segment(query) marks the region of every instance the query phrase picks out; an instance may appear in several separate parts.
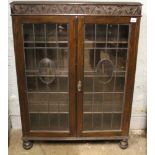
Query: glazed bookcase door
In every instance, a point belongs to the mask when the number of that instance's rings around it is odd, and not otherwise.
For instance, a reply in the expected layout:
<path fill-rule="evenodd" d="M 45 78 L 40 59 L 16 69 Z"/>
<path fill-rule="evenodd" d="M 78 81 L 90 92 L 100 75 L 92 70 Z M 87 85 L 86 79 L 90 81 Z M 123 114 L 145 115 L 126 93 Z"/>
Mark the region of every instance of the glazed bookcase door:
<path fill-rule="evenodd" d="M 63 17 L 61 21 L 60 16 L 58 19 L 50 17 L 39 17 L 39 22 L 36 17 L 31 17 L 31 19 L 24 17 L 23 18 L 18 25 L 21 30 L 21 35 L 18 39 L 22 38 L 22 44 L 21 51 L 17 50 L 15 53 L 22 52 L 22 56 L 21 59 L 24 59 L 24 63 L 22 67 L 24 68 L 23 76 L 24 78 L 22 79 L 25 86 L 24 94 L 25 98 L 25 110 L 28 115 L 24 116 L 28 124 L 26 130 L 28 130 L 30 134 L 37 136 L 43 134 L 44 136 L 48 135 L 67 136 L 75 134 L 73 130 L 74 119 L 74 102 L 74 94 L 75 92 L 73 86 L 75 81 L 74 80 L 75 73 L 74 64 L 74 45 L 73 41 L 74 37 L 74 24 L 72 18 Z M 70 95 L 70 91 L 72 91 L 72 96 Z"/>
<path fill-rule="evenodd" d="M 89 18 L 81 18 L 78 27 L 79 33 L 83 36 L 81 39 L 82 43 L 78 43 L 79 53 L 78 60 L 78 64 L 81 64 L 78 69 L 78 80 L 81 81 L 82 87 L 82 91 L 79 92 L 78 97 L 78 103 L 79 107 L 78 111 L 79 117 L 79 121 L 78 132 L 80 136 L 93 136 L 93 134 L 96 136 L 107 136 L 123 135 L 123 127 L 127 125 L 125 125 L 124 121 L 128 116 L 124 114 L 127 107 L 126 102 L 126 90 L 127 76 L 129 61 L 129 52 L 132 52 L 130 46 L 130 42 L 131 38 L 130 34 L 133 29 L 132 25 L 130 22 L 129 18 L 121 18 L 113 19 L 109 17 L 103 19 L 99 17 L 95 18 Z"/>

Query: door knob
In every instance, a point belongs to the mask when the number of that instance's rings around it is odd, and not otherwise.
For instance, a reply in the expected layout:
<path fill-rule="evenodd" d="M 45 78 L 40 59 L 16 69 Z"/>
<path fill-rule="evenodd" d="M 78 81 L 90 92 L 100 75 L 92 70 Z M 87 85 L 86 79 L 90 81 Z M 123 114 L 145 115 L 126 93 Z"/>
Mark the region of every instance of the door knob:
<path fill-rule="evenodd" d="M 77 86 L 78 92 L 81 92 L 82 87 L 82 83 L 79 79 Z"/>

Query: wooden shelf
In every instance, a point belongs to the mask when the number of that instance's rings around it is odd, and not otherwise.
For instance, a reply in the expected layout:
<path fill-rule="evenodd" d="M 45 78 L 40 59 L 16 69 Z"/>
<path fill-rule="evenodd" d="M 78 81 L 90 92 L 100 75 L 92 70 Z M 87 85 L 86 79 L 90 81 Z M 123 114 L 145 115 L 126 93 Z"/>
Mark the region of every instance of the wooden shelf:
<path fill-rule="evenodd" d="M 114 47 L 85 47 L 85 51 L 86 50 L 90 49 L 88 50 L 94 50 L 94 52 L 99 52 L 95 50 L 127 50 L 128 48 Z"/>
<path fill-rule="evenodd" d="M 60 49 L 69 50 L 67 46 L 63 46 L 65 47 L 24 47 L 24 49 Z M 27 52 L 28 52 L 28 50 L 24 51 Z M 63 50 L 63 52 L 64 52 L 64 51 Z"/>
<path fill-rule="evenodd" d="M 34 43 L 32 44 L 37 43 L 46 43 L 44 44 L 49 43 L 68 43 L 68 41 L 24 41 L 24 43 Z"/>
<path fill-rule="evenodd" d="M 36 93 L 43 94 L 68 94 L 70 92 L 62 92 L 56 91 L 58 92 L 54 91 L 56 92 L 46 91 L 27 91 L 28 94 L 38 94 Z"/>
<path fill-rule="evenodd" d="M 113 91 L 109 91 L 105 92 L 101 91 L 103 92 L 86 92 L 85 90 L 84 94 L 102 94 L 115 93 L 120 94 L 118 93 L 124 94 L 124 91 L 119 92 L 121 91 L 118 92 L 117 90 L 117 92 Z"/>
<path fill-rule="evenodd" d="M 35 75 L 26 75 L 26 77 L 70 77 L 67 75 L 58 74 L 54 75 L 37 75 L 33 74 Z"/>
<path fill-rule="evenodd" d="M 111 44 L 118 44 L 116 43 L 121 44 L 119 43 L 123 44 L 127 44 L 129 42 L 127 41 L 84 41 L 85 44 L 100 43 L 104 43 Z"/>
<path fill-rule="evenodd" d="M 89 115 L 94 114 L 122 114 L 122 111 L 113 111 L 109 112 L 84 112 L 84 114 L 91 114 Z"/>
<path fill-rule="evenodd" d="M 28 71 L 28 69 L 24 72 L 26 72 L 26 76 L 53 76 L 57 75 L 60 76 L 68 76 L 68 71 L 62 70 L 56 69 L 55 74 L 56 75 L 42 75 L 39 74 L 39 69 L 29 69 Z M 63 68 L 66 69 L 67 70 L 67 68 Z"/>
<path fill-rule="evenodd" d="M 31 111 L 28 113 L 33 114 L 59 114 L 57 115 L 62 114 L 68 114 L 69 116 L 69 112 L 59 112 L 61 111 L 57 112 L 53 112 L 47 111 L 48 112 L 40 111 L 32 111 L 34 112 Z"/>

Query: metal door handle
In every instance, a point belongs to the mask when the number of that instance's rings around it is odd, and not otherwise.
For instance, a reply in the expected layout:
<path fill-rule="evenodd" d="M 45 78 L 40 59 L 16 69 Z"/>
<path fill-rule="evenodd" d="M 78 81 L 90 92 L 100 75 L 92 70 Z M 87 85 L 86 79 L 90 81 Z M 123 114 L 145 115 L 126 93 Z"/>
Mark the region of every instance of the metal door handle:
<path fill-rule="evenodd" d="M 82 87 L 82 83 L 79 79 L 77 86 L 78 92 L 81 92 Z"/>

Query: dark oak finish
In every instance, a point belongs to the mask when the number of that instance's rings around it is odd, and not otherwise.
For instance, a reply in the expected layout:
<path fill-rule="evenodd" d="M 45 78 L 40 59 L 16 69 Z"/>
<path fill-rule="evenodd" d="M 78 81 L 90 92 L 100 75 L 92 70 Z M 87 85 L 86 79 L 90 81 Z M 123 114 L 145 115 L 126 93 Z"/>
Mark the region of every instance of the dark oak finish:
<path fill-rule="evenodd" d="M 26 149 L 30 149 L 33 145 L 32 140 L 39 140 L 69 141 L 92 140 L 120 140 L 120 147 L 123 149 L 127 148 L 128 144 L 128 138 L 130 122 L 135 73 L 138 44 L 139 31 L 140 27 L 141 9 L 142 5 L 139 3 L 119 3 L 97 2 L 56 2 L 18 2 L 11 2 L 11 11 L 13 27 L 14 43 L 15 54 L 17 75 L 20 106 L 22 124 L 23 138 L 23 147 Z M 68 72 L 58 70 L 60 73 L 60 77 L 68 79 L 69 83 L 68 92 L 63 91 L 58 93 L 62 94 L 69 93 L 69 99 L 68 103 L 69 107 L 69 112 L 63 111 L 59 111 L 60 106 L 67 106 L 61 100 L 57 103 L 48 98 L 48 113 L 42 108 L 41 112 L 34 111 L 33 114 L 38 113 L 38 118 L 40 122 L 41 113 L 48 118 L 49 127 L 43 130 L 39 128 L 33 129 L 31 125 L 32 118 L 30 118 L 30 100 L 27 95 L 28 91 L 28 87 L 27 76 L 38 78 L 40 76 L 44 76 L 38 74 L 26 75 L 26 50 L 30 49 L 28 58 L 33 57 L 33 51 L 37 57 L 36 51 L 42 49 L 47 54 L 48 48 L 53 50 L 50 54 L 52 55 L 51 59 L 58 63 L 60 58 L 59 52 L 62 50 L 63 54 L 68 47 L 69 50 L 67 51 L 68 57 L 64 54 L 61 59 L 68 60 Z M 95 78 L 101 75 L 98 75 L 96 69 L 103 60 L 109 60 L 115 68 L 113 66 L 112 78 L 114 78 L 114 83 L 113 90 L 108 90 L 104 84 L 100 84 L 102 88 L 102 91 L 98 91 L 99 86 L 96 87 L 95 82 Z M 123 98 L 121 103 L 122 111 L 114 111 L 113 108 L 109 111 L 103 111 L 105 107 L 104 103 L 101 103 L 107 94 L 112 94 L 112 98 L 109 104 L 113 106 L 113 98 L 121 94 L 123 97 L 118 98 L 118 102 L 121 102 L 121 98 Z M 51 130 L 51 117 L 58 115 L 57 117 L 53 118 L 60 125 L 60 113 L 62 118 L 61 123 L 63 123 L 65 117 L 69 117 L 68 120 L 69 129 Z M 35 26 L 43 23 L 45 32 L 44 41 L 36 40 Z M 33 27 L 33 34 L 28 34 L 35 39 L 33 40 L 24 40 L 23 24 L 26 24 Z M 50 36 L 56 34 L 54 37 L 47 41 L 47 32 L 46 28 L 48 24 L 56 24 L 56 28 L 49 32 Z M 117 78 L 124 78 L 124 85 L 123 82 L 119 84 L 121 89 L 118 91 L 115 90 Z M 112 128 L 114 115 L 120 118 L 120 123 L 116 124 L 116 127 Z M 87 129 L 83 126 L 87 117 L 87 123 L 92 120 L 92 127 Z M 50 104 L 58 105 L 58 111 L 49 111 Z M 93 128 L 93 121 L 97 124 L 102 115 L 102 119 L 100 122 L 102 127 L 98 128 Z M 125 68 L 117 69 L 118 65 L 121 65 L 122 57 L 125 62 Z M 45 89 L 45 92 L 39 92 L 44 96 L 48 93 L 58 94 L 54 92 Z M 102 128 L 108 122 L 107 120 L 111 121 L 111 127 L 107 129 Z M 94 94 L 101 94 L 101 101 L 95 100 Z M 87 81 L 87 87 L 93 83 L 93 88 L 86 90 L 84 85 Z M 92 57 L 95 70 L 90 71 L 89 68 L 92 64 Z M 52 54 L 51 54 L 56 49 L 57 51 L 56 61 Z M 102 65 L 101 72 L 102 76 L 105 76 L 104 66 Z M 98 111 L 94 111 L 93 106 L 99 106 Z M 62 36 L 61 41 L 57 39 L 60 32 Z M 62 25 L 64 24 L 68 25 L 66 32 L 64 31 L 65 27 Z M 112 33 L 113 37 L 111 40 L 107 40 Z M 122 40 L 121 35 L 125 36 L 127 40 Z M 45 78 L 46 80 L 50 79 L 48 73 Z M 66 33 L 68 40 L 63 40 Z M 92 94 L 92 101 L 87 97 Z M 107 57 L 106 53 L 109 49 L 109 56 Z M 91 39 L 91 34 L 95 39 L 96 40 Z M 29 63 L 33 64 L 33 62 L 29 59 Z M 117 76 L 118 73 L 122 73 L 122 75 Z M 26 43 L 29 47 L 24 47 Z M 42 102 L 46 103 L 45 98 Z M 137 21 L 131 21 L 132 18 Z M 104 28 L 105 26 L 105 33 L 103 34 Z M 32 85 L 34 81 L 30 80 Z M 89 112 L 90 105 L 92 109 Z M 97 56 L 96 51 L 100 54 Z M 66 80 L 61 83 L 65 84 Z M 102 37 L 97 40 L 96 39 L 98 37 Z M 89 66 L 85 66 L 87 62 Z M 92 79 L 92 83 L 88 81 Z M 33 91 L 29 93 L 37 93 Z M 86 44 L 90 45 L 87 48 Z M 98 118 L 95 121 L 94 117 Z M 42 37 L 40 31 L 40 38 Z M 59 88 L 60 86 L 60 79 L 59 81 Z M 38 43 L 40 47 L 37 47 Z M 102 35 L 99 34 L 101 31 Z M 86 39 L 86 34 L 88 35 Z M 96 67 L 96 62 L 98 63 Z M 87 99 L 85 100 L 86 95 Z M 105 120 L 103 121 L 104 116 Z"/>

